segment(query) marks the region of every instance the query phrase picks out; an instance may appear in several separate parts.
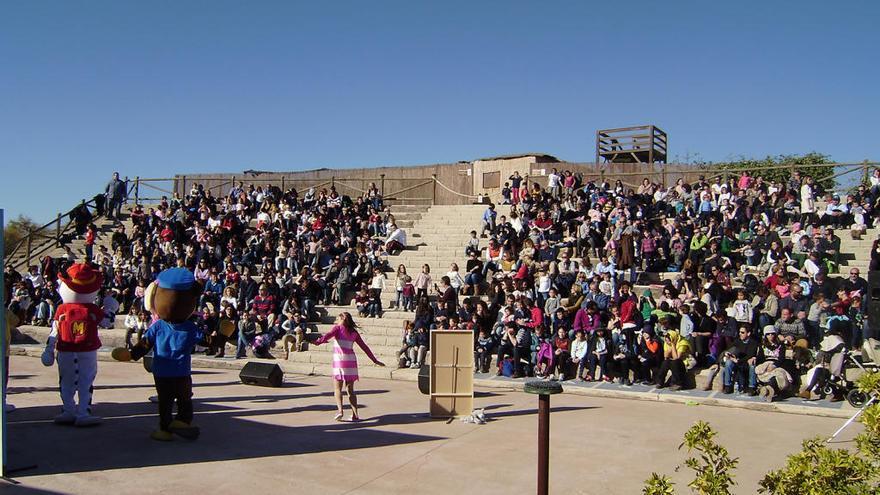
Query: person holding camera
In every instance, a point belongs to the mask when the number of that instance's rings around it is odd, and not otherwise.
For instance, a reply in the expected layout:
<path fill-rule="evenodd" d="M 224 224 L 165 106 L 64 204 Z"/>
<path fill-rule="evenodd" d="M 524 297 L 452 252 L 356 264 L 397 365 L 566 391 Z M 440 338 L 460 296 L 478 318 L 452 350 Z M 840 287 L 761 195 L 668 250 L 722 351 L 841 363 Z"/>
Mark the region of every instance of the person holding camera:
<path fill-rule="evenodd" d="M 733 393 L 733 384 L 735 378 L 740 390 L 753 396 L 757 394 L 756 388 L 757 384 L 757 379 L 755 370 L 757 363 L 759 347 L 759 342 L 751 337 L 749 328 L 740 325 L 738 332 L 738 337 L 731 348 L 724 352 L 724 366 L 722 374 L 723 386 L 723 393 L 728 394 Z M 748 385 L 744 384 L 748 378 Z"/>

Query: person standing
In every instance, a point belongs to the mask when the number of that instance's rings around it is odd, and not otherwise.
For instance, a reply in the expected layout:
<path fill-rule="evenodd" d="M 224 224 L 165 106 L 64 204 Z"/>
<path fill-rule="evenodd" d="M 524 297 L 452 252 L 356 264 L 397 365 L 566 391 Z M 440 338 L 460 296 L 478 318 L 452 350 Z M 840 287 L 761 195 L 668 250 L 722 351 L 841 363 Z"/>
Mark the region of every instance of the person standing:
<path fill-rule="evenodd" d="M 548 188 L 552 198 L 558 200 L 560 197 L 562 178 L 555 167 L 551 172 L 548 176 Z"/>
<path fill-rule="evenodd" d="M 484 212 L 482 218 L 482 225 L 481 236 L 485 236 L 485 233 L 488 231 L 490 235 L 494 235 L 496 230 L 496 218 L 497 214 L 495 210 L 495 204 L 490 204 Z"/>
<path fill-rule="evenodd" d="M 85 237 L 85 244 L 84 242 L 86 262 L 90 262 L 93 261 L 94 251 L 94 247 L 97 237 L 97 228 L 94 223 L 90 223 L 88 226 Z"/>
<path fill-rule="evenodd" d="M 122 203 L 127 199 L 127 192 L 126 183 L 119 179 L 119 173 L 114 171 L 112 178 L 105 187 L 105 194 L 107 198 L 107 218 L 113 219 L 117 221 L 120 219 Z"/>
<path fill-rule="evenodd" d="M 334 396 L 338 412 L 334 418 L 337 421 L 343 421 L 342 389 L 345 385 L 352 411 L 351 421 L 359 421 L 357 410 L 357 399 L 354 388 L 354 384 L 359 378 L 357 359 L 354 350 L 355 342 L 373 362 L 382 368 L 386 365 L 377 359 L 360 335 L 350 313 L 342 312 L 337 317 L 331 330 L 316 340 L 313 345 L 320 345 L 334 339 L 334 348 L 332 370 L 332 375 L 334 379 Z"/>
<path fill-rule="evenodd" d="M 813 182 L 811 177 L 807 176 L 800 187 L 800 200 L 801 224 L 805 226 L 814 224 L 815 202 L 813 188 Z"/>

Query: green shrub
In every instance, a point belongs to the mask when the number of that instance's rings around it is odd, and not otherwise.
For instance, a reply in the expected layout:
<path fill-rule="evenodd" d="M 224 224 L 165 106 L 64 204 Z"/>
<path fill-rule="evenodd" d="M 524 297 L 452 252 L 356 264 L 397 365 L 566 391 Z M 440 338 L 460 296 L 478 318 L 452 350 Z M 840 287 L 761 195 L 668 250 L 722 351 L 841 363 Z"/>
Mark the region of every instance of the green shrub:
<path fill-rule="evenodd" d="M 851 495 L 880 494 L 880 404 L 875 403 L 866 409 L 858 419 L 864 426 L 864 431 L 855 438 L 855 449 L 844 449 L 830 448 L 823 439 L 814 438 L 803 441 L 801 452 L 788 456 L 784 467 L 767 473 L 759 483 L 758 492 L 776 495 L 823 495 L 832 494 Z M 697 451 L 701 456 L 688 458 L 684 463 L 695 472 L 696 477 L 688 486 L 696 493 L 703 495 L 728 495 L 733 484 L 732 473 L 739 459 L 730 457 L 725 449 L 714 442 L 715 433 L 707 423 L 700 421 L 693 426 L 685 433 L 685 440 L 679 447 L 687 446 L 689 452 Z M 642 492 L 647 495 L 675 495 L 674 483 L 666 476 L 653 473 L 646 482 Z M 856 381 L 859 389 L 870 397 L 880 395 L 880 373 L 866 373 Z"/>

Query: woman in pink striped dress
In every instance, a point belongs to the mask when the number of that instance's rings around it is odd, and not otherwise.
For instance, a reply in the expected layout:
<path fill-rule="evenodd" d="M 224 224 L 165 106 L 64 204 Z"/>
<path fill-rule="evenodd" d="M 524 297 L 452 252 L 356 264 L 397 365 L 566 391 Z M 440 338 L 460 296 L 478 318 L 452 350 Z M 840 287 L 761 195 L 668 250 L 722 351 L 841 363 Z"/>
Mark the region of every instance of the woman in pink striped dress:
<path fill-rule="evenodd" d="M 313 343 L 318 346 L 334 338 L 334 346 L 332 372 L 334 380 L 334 395 L 338 411 L 334 419 L 342 422 L 343 417 L 342 387 L 345 385 L 352 410 L 351 422 L 360 420 L 357 411 L 357 399 L 354 389 L 354 382 L 359 379 L 357 359 L 354 350 L 355 342 L 376 365 L 384 367 L 386 365 L 378 360 L 363 340 L 360 335 L 350 313 L 342 312 L 337 318 L 330 332 L 322 336 Z"/>

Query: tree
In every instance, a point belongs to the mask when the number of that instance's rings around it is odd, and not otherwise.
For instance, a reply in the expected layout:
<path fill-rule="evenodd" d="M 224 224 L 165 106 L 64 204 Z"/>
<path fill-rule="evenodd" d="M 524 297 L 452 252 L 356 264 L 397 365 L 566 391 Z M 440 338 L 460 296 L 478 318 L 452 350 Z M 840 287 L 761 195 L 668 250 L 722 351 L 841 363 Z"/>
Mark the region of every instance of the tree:
<path fill-rule="evenodd" d="M 755 176 L 759 176 L 766 180 L 775 181 L 784 181 L 788 179 L 792 170 L 796 169 L 803 175 L 810 175 L 818 185 L 825 190 L 833 189 L 836 185 L 836 181 L 832 178 L 835 173 L 835 167 L 818 167 L 813 165 L 836 163 L 827 155 L 815 152 L 811 152 L 803 155 L 788 155 L 768 156 L 762 159 L 740 157 L 736 160 L 728 162 L 704 164 L 706 168 L 736 171 L 746 170 Z M 783 164 L 792 168 L 767 169 L 770 167 L 783 166 Z"/>
<path fill-rule="evenodd" d="M 26 237 L 29 231 L 36 230 L 39 226 L 33 220 L 28 217 L 20 214 L 16 219 L 8 221 L 4 228 L 4 256 L 8 256 L 19 242 Z"/>
<path fill-rule="evenodd" d="M 774 495 L 815 495 L 838 494 L 846 495 L 867 494 L 880 495 L 880 404 L 875 403 L 864 411 L 859 420 L 864 426 L 864 431 L 855 438 L 856 449 L 832 449 L 821 438 L 812 438 L 803 442 L 801 451 L 789 456 L 783 468 L 767 473 L 759 483 L 758 492 Z M 684 464 L 696 472 L 696 478 L 688 485 L 694 492 L 704 495 L 728 495 L 733 484 L 732 471 L 737 465 L 738 459 L 730 457 L 725 449 L 714 442 L 715 433 L 707 423 L 701 421 L 692 426 L 685 435 L 685 440 L 679 448 L 687 445 L 689 452 L 695 450 L 701 453 L 700 458 L 691 457 Z M 674 483 L 668 477 L 653 472 L 642 491 L 646 495 L 675 495 Z M 861 376 L 857 381 L 858 389 L 868 397 L 880 397 L 880 373 L 870 372 Z"/>

